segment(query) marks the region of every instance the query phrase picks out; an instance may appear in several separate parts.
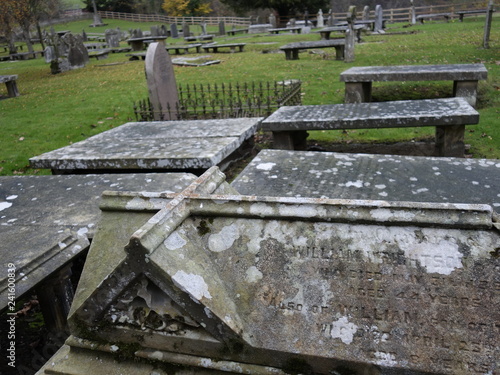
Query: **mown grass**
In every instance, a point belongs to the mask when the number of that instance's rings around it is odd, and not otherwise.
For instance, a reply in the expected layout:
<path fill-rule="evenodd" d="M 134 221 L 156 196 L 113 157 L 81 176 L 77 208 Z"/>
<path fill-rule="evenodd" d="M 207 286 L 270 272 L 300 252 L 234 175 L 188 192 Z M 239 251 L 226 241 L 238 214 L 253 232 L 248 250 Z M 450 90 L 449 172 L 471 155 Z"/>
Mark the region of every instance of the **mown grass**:
<path fill-rule="evenodd" d="M 480 125 L 467 127 L 466 142 L 471 145 L 470 153 L 473 157 L 500 159 L 500 29 L 494 26 L 500 21 L 496 16 L 488 50 L 482 49 L 484 18 L 478 17 L 462 22 L 434 22 L 408 27 L 400 24 L 390 25 L 386 35 L 366 35 L 363 43 L 356 45 L 356 58 L 354 63 L 336 62 L 334 49 L 326 49 L 319 53 L 312 51 L 301 53 L 298 61 L 287 61 L 282 53 L 276 53 L 281 45 L 294 41 L 319 39 L 319 34 L 283 35 L 239 35 L 235 37 L 217 37 L 220 43 L 231 41 L 247 43 L 244 53 L 224 53 L 213 55 L 221 64 L 202 67 L 175 67 L 176 81 L 181 84 L 262 81 L 297 79 L 302 81 L 304 104 L 343 103 L 344 85 L 339 80 L 339 74 L 352 66 L 418 64 L 484 63 L 489 71 L 488 81 L 480 82 L 479 105 Z M 134 119 L 132 103 L 147 96 L 143 61 L 129 62 L 125 54 L 112 54 L 107 60 L 97 61 L 93 60 L 84 68 L 53 75 L 43 59 L 0 63 L 0 74 L 18 74 L 20 97 L 0 100 L 0 175 L 25 174 L 47 174 L 47 170 L 34 170 L 29 167 L 28 158 L 68 145 Z M 370 142 L 387 142 L 425 139 L 433 136 L 434 128 L 413 128 L 339 132 L 311 132 L 310 138 L 321 141 Z M 438 82 L 374 83 L 373 94 L 377 100 L 419 99 L 451 96 L 452 82 Z M 152 24 L 141 24 L 123 21 L 105 20 L 109 25 L 99 28 L 89 28 L 89 19 L 55 26 L 55 30 L 70 30 L 74 32 L 103 32 L 107 28 L 119 27 L 123 30 L 134 28 L 149 29 Z M 5 85 L 1 86 L 0 96 L 6 97 Z M 182 40 L 167 39 L 167 42 L 184 44 Z"/>

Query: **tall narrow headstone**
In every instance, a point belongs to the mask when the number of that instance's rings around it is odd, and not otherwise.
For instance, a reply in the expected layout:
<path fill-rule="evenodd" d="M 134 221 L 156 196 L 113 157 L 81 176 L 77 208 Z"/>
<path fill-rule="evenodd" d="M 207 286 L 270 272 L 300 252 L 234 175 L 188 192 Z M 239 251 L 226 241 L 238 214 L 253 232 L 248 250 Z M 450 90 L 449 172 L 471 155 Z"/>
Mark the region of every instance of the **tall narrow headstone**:
<path fill-rule="evenodd" d="M 354 50 L 355 38 L 354 25 L 356 18 L 356 6 L 350 6 L 347 16 L 348 27 L 347 27 L 345 39 L 345 53 L 344 62 L 354 62 Z"/>
<path fill-rule="evenodd" d="M 226 34 L 225 25 L 224 21 L 222 19 L 219 23 L 219 35 L 224 35 Z"/>
<path fill-rule="evenodd" d="M 410 20 L 411 24 L 416 24 L 416 12 L 413 0 L 410 0 L 411 4 L 410 13 Z"/>
<path fill-rule="evenodd" d="M 332 26 L 334 25 L 334 18 L 332 9 L 329 9 L 329 11 L 327 21 L 327 26 L 331 27 Z"/>
<path fill-rule="evenodd" d="M 383 28 L 383 10 L 381 5 L 376 5 L 375 12 L 375 23 L 374 32 L 379 33 L 384 33 Z"/>
<path fill-rule="evenodd" d="M 317 18 L 317 27 L 320 28 L 324 27 L 324 19 L 322 10 L 321 9 L 318 11 Z"/>
<path fill-rule="evenodd" d="M 177 120 L 178 95 L 177 88 L 173 66 L 169 55 L 165 48 L 164 42 L 154 42 L 149 45 L 146 56 L 145 63 L 145 70 L 148 88 L 149 97 L 154 114 L 154 120 L 158 121 L 163 120 Z"/>
<path fill-rule="evenodd" d="M 173 23 L 170 25 L 170 29 L 171 37 L 175 39 L 179 38 L 179 34 L 177 26 L 177 24 Z"/>
<path fill-rule="evenodd" d="M 484 35 L 483 42 L 483 48 L 488 49 L 489 47 L 489 42 L 491 27 L 492 22 L 493 18 L 493 14 L 494 10 L 493 5 L 493 0 L 489 0 L 489 1 L 486 18 L 485 23 Z"/>
<path fill-rule="evenodd" d="M 207 26 L 206 22 L 202 22 L 200 25 L 201 29 L 201 35 L 207 35 Z"/>
<path fill-rule="evenodd" d="M 190 35 L 189 25 L 188 24 L 184 22 L 182 26 L 183 36 L 184 37 L 189 37 Z"/>
<path fill-rule="evenodd" d="M 88 41 L 88 37 L 85 31 L 86 30 L 82 30 L 82 39 L 85 43 L 86 42 Z"/>
<path fill-rule="evenodd" d="M 159 36 L 159 33 L 158 26 L 154 25 L 150 27 L 150 30 L 151 36 Z"/>
<path fill-rule="evenodd" d="M 269 18 L 269 24 L 271 24 L 273 28 L 276 28 L 277 27 L 277 23 L 275 14 L 274 13 L 270 13 Z"/>
<path fill-rule="evenodd" d="M 363 9 L 362 19 L 365 21 L 369 20 L 369 6 L 365 6 Z"/>
<path fill-rule="evenodd" d="M 167 25 L 162 24 L 159 28 L 159 35 L 162 36 L 168 36 L 168 30 L 166 26 Z"/>

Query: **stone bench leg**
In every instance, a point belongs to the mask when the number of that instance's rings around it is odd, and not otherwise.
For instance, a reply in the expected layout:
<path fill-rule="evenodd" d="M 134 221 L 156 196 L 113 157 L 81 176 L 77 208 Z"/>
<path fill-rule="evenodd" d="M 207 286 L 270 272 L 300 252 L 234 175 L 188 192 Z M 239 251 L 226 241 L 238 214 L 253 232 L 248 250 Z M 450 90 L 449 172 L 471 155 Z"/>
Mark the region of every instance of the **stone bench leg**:
<path fill-rule="evenodd" d="M 471 106 L 475 108 L 476 107 L 478 80 L 472 81 L 454 81 L 453 95 L 457 97 L 464 97 L 468 101 Z"/>
<path fill-rule="evenodd" d="M 6 82 L 5 82 L 9 98 L 10 97 L 15 97 L 19 96 L 19 93 L 17 88 L 17 84 L 15 80 L 10 81 Z"/>
<path fill-rule="evenodd" d="M 273 132 L 273 149 L 292 150 L 306 150 L 307 146 L 306 140 L 308 136 L 308 131 L 285 131 L 283 132 Z"/>
<path fill-rule="evenodd" d="M 436 126 L 436 149 L 438 156 L 457 157 L 464 157 L 465 152 L 464 137 L 465 129 L 465 125 L 455 125 L 451 126 Z"/>
<path fill-rule="evenodd" d="M 343 46 L 335 46 L 336 56 L 336 60 L 344 60 L 345 56 L 345 46 L 341 45 Z"/>
<path fill-rule="evenodd" d="M 287 60 L 297 60 L 299 59 L 298 54 L 298 50 L 296 49 L 291 49 L 289 50 L 285 50 L 286 61 Z"/>
<path fill-rule="evenodd" d="M 371 102 L 371 96 L 372 82 L 346 82 L 345 85 L 345 100 L 344 98 L 345 103 L 354 103 Z"/>

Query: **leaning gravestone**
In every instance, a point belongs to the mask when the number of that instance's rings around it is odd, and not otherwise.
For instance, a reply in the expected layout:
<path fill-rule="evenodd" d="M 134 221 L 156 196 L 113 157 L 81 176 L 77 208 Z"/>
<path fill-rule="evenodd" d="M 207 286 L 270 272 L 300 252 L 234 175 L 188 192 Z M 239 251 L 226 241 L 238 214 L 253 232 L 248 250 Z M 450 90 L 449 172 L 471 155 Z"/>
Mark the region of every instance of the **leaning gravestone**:
<path fill-rule="evenodd" d="M 381 5 L 376 5 L 375 12 L 375 21 L 374 32 L 379 33 L 385 33 L 383 29 L 383 10 Z"/>
<path fill-rule="evenodd" d="M 149 45 L 146 55 L 145 64 L 145 69 L 150 102 L 152 107 L 155 120 L 177 120 L 178 95 L 177 88 L 173 66 L 169 55 L 165 48 L 164 42 L 154 42 Z"/>
<path fill-rule="evenodd" d="M 493 220 L 491 206 L 482 205 L 281 198 L 229 195 L 202 195 L 193 187 L 163 203 L 159 194 L 108 194 L 104 198 L 101 224 L 92 245 L 69 316 L 72 335 L 65 346 L 47 364 L 40 374 L 59 373 L 72 374 L 85 363 L 96 363 L 94 375 L 107 374 L 112 370 L 136 374 L 238 373 L 255 374 L 497 374 L 500 363 L 500 256 L 500 225 Z M 214 176 L 208 176 L 213 192 L 218 183 Z M 158 212 L 151 208 L 151 203 L 164 209 Z M 123 237 L 130 233 L 128 245 Z"/>
<path fill-rule="evenodd" d="M 68 50 L 67 57 L 69 63 L 70 69 L 74 69 L 83 67 L 89 62 L 89 58 L 88 51 L 83 42 L 81 35 L 74 35 L 71 33 L 66 33 L 62 38 L 68 46 Z"/>

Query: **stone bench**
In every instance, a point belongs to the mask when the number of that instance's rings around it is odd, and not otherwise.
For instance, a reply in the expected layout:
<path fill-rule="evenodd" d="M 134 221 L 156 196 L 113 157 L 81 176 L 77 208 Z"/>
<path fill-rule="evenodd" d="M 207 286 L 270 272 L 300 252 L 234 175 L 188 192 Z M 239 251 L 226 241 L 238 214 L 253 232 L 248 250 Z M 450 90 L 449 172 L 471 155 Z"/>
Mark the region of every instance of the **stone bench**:
<path fill-rule="evenodd" d="M 166 49 L 168 52 L 173 51 L 178 55 L 183 54 L 187 54 L 189 53 L 189 49 L 193 48 L 197 51 L 195 52 L 199 54 L 202 44 L 188 44 L 190 45 L 186 45 L 180 46 L 182 45 L 174 46 L 167 46 Z"/>
<path fill-rule="evenodd" d="M 194 41 L 213 41 L 214 35 L 208 34 L 206 35 L 190 36 L 184 37 L 184 40 L 189 42 Z"/>
<path fill-rule="evenodd" d="M 227 35 L 235 36 L 238 33 L 248 33 L 248 29 L 244 28 L 246 29 L 235 29 L 227 31 L 226 30 Z"/>
<path fill-rule="evenodd" d="M 451 13 L 437 13 L 435 14 L 430 14 L 418 15 L 416 18 L 416 20 L 420 21 L 420 23 L 424 24 L 424 20 L 443 17 L 445 18 L 446 22 L 448 22 L 451 17 Z"/>
<path fill-rule="evenodd" d="M 478 80 L 486 80 L 488 72 L 484 64 L 449 64 L 445 65 L 417 65 L 353 67 L 341 73 L 340 77 L 340 81 L 345 82 L 345 103 L 366 102 L 371 101 L 372 82 L 379 81 L 436 81 L 451 80 L 454 82 L 453 91 L 453 96 L 460 96 L 466 98 L 472 106 L 476 105 L 477 90 Z"/>
<path fill-rule="evenodd" d="M 16 81 L 18 77 L 18 75 L 0 75 L 0 83 L 5 83 L 9 97 L 15 97 L 19 96 L 19 94 Z"/>
<path fill-rule="evenodd" d="M 211 51 L 212 49 L 213 53 L 217 53 L 220 48 L 229 48 L 231 52 L 243 52 L 244 47 L 247 43 L 233 43 L 231 44 L 211 44 L 202 46 L 203 50 L 207 53 Z"/>
<path fill-rule="evenodd" d="M 341 32 L 345 33 L 348 28 L 347 26 L 333 26 L 331 27 L 327 27 L 318 31 L 322 40 L 330 40 L 330 34 L 333 32 Z M 361 42 L 361 31 L 366 29 L 366 25 L 357 25 L 357 24 L 353 27 L 356 32 L 356 37 L 358 42 Z"/>
<path fill-rule="evenodd" d="M 141 51 L 145 49 L 145 45 L 151 42 L 158 41 L 163 41 L 168 38 L 165 36 L 151 36 L 149 37 L 131 38 L 127 40 L 127 42 L 131 47 L 133 51 Z"/>
<path fill-rule="evenodd" d="M 11 60 L 23 60 L 34 59 L 38 57 L 38 56 L 41 57 L 44 55 L 44 51 L 35 51 L 31 52 L 27 52 L 11 54 L 10 57 Z"/>
<path fill-rule="evenodd" d="M 453 98 L 426 100 L 397 101 L 391 102 L 323 105 L 293 106 L 285 106 L 280 108 L 262 122 L 262 130 L 273 132 L 274 148 L 291 150 L 304 147 L 308 130 L 338 130 L 395 128 L 433 126 L 436 127 L 436 151 L 439 156 L 451 156 L 464 157 L 464 139 L 465 125 L 479 124 L 479 115 L 465 99 L 457 97 Z"/>
<path fill-rule="evenodd" d="M 267 30 L 272 34 L 278 34 L 283 31 L 284 32 L 301 33 L 302 29 L 302 27 L 289 27 L 285 28 L 272 28 Z"/>
<path fill-rule="evenodd" d="M 299 50 L 312 49 L 335 48 L 336 52 L 336 60 L 343 60 L 345 52 L 345 39 L 335 39 L 333 40 L 307 41 L 303 42 L 297 42 L 288 44 L 279 48 L 285 52 L 286 60 L 299 60 Z"/>
<path fill-rule="evenodd" d="M 111 51 L 107 49 L 103 49 L 105 50 L 93 50 L 88 53 L 89 58 L 94 57 L 92 58 L 96 58 L 96 60 L 102 60 L 108 58 L 109 54 Z"/>
<path fill-rule="evenodd" d="M 129 53 L 125 55 L 128 56 L 130 61 L 138 60 L 140 59 L 145 60 L 146 56 L 146 52 L 132 52 L 134 53 Z"/>
<path fill-rule="evenodd" d="M 465 10 L 461 11 L 457 11 L 454 13 L 458 14 L 460 23 L 461 22 L 463 22 L 463 19 L 465 15 L 474 14 L 487 14 L 488 10 L 486 9 L 483 9 L 479 10 L 471 10 L 467 11 Z"/>

